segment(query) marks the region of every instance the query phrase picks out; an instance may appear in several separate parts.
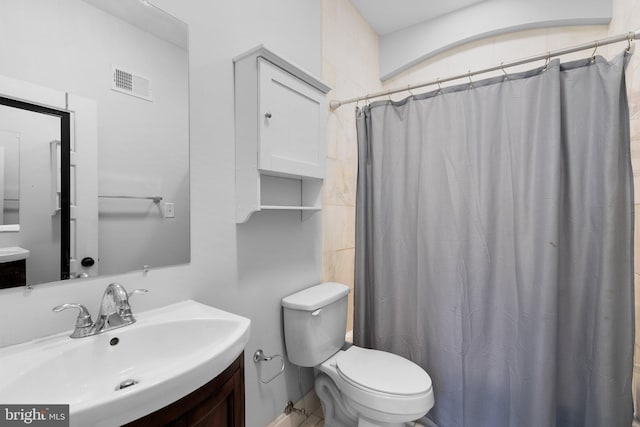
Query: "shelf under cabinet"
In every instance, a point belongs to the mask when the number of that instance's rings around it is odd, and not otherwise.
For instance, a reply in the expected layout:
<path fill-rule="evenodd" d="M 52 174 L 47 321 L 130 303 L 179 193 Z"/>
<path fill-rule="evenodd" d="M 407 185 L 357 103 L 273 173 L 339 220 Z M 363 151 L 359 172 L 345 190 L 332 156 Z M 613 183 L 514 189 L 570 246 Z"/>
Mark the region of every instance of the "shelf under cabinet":
<path fill-rule="evenodd" d="M 259 210 L 282 210 L 305 211 L 321 211 L 322 209 L 321 207 L 301 206 L 289 206 L 267 205 L 261 205 Z"/>
<path fill-rule="evenodd" d="M 300 211 L 301 220 L 306 220 L 313 216 L 316 213 L 322 210 L 322 207 L 318 206 L 301 206 L 279 205 L 260 205 L 259 210 L 264 211 Z"/>
<path fill-rule="evenodd" d="M 254 197 L 245 199 L 237 198 L 236 217 L 237 223 L 246 222 L 255 212 L 264 211 L 301 211 L 301 220 L 307 220 L 322 209 L 321 194 L 323 181 L 319 179 L 298 179 L 278 177 L 266 175 L 258 175 L 258 181 L 254 187 L 257 191 Z"/>

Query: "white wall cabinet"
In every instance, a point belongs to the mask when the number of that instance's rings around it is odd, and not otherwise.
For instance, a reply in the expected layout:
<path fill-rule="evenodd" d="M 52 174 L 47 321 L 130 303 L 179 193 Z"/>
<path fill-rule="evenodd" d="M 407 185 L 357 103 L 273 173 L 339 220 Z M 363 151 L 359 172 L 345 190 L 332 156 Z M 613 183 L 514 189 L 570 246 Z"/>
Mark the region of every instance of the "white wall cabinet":
<path fill-rule="evenodd" d="M 330 89 L 327 85 L 303 70 L 263 47 L 260 46 L 234 59 L 235 89 L 236 171 L 236 223 L 246 222 L 253 213 L 262 210 L 299 210 L 305 216 L 321 209 L 321 193 L 325 155 L 326 94 Z"/>

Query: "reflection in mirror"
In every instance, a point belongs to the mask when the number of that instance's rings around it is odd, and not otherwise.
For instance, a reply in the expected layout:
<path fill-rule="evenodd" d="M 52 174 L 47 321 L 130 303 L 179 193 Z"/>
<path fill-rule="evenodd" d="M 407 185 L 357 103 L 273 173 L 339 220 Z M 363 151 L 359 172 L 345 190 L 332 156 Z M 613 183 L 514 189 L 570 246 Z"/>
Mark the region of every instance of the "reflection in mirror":
<path fill-rule="evenodd" d="M 22 181 L 26 190 L 18 201 L 22 212 L 20 219 L 21 227 L 18 233 L 7 233 L 2 235 L 3 248 L 15 248 L 10 251 L 0 251 L 0 288 L 11 287 L 14 277 L 7 270 L 25 277 L 27 283 L 40 283 L 62 279 L 68 275 L 68 261 L 61 255 L 69 250 L 68 229 L 63 230 L 61 218 L 68 218 L 69 209 L 61 209 L 61 201 L 68 198 L 69 186 L 62 185 L 61 176 L 57 167 L 51 174 L 51 166 L 68 164 L 68 157 L 63 159 L 61 147 L 69 148 L 69 132 L 64 130 L 70 127 L 69 113 L 25 102 L 0 97 L 0 128 L 12 137 L 9 145 L 11 150 L 20 150 L 23 154 L 20 166 L 23 177 L 12 177 L 13 182 Z M 26 261 L 21 262 L 21 268 L 15 264 L 22 259 L 17 257 L 18 247 L 29 251 L 29 268 L 27 272 L 15 269 L 24 268 Z M 14 163 L 11 168 L 18 169 L 19 154 L 14 152 L 12 156 Z M 20 142 L 19 148 L 14 140 L 19 138 Z M 54 151 L 50 150 L 52 146 L 59 147 Z M 5 205 L 8 198 L 5 191 Z M 43 239 L 43 234 L 51 238 Z"/>
<path fill-rule="evenodd" d="M 19 231 L 20 188 L 19 173 L 20 166 L 19 159 L 19 152 L 21 133 L 16 127 L 15 122 L 5 122 L 4 119 L 10 115 L 10 108 L 0 104 L 0 213 L 0 232 L 5 231 Z"/>
<path fill-rule="evenodd" d="M 44 146 L 34 150 L 27 142 L 28 132 L 45 130 L 50 124 L 29 125 L 28 131 L 5 126 L 12 113 L 0 109 L 0 154 L 5 183 L 0 186 L 0 200 L 4 200 L 1 230 L 13 223 L 17 233 L 0 233 L 0 249 L 19 245 L 30 252 L 27 262 L 27 284 L 37 284 L 61 279 L 112 274 L 190 262 L 189 197 L 188 33 L 186 25 L 146 2 L 135 0 L 106 1 L 92 0 L 3 0 L 0 6 L 0 96 L 57 108 L 58 104 L 47 99 L 62 96 L 62 109 L 69 114 L 70 153 L 60 152 L 60 123 L 52 136 L 43 137 Z M 57 258 L 55 275 L 40 276 L 32 273 L 40 264 L 38 249 L 45 248 Z M 41 210 L 26 203 L 34 197 L 47 202 L 48 226 L 32 224 L 26 220 Z M 28 183 L 38 174 L 47 176 L 46 195 Z M 3 86 L 2 81 L 16 81 L 18 86 L 42 88 L 36 100 L 32 90 L 18 92 L 11 84 Z M 70 211 L 68 221 L 51 210 L 55 200 Z M 46 159 L 46 165 L 35 172 L 31 167 L 37 159 Z M 68 200 L 63 200 L 58 189 L 69 185 Z M 63 168 L 61 157 L 70 156 L 70 164 Z M 38 236 L 36 241 L 26 241 L 26 235 Z M 0 258 L 0 277 L 3 264 Z"/>

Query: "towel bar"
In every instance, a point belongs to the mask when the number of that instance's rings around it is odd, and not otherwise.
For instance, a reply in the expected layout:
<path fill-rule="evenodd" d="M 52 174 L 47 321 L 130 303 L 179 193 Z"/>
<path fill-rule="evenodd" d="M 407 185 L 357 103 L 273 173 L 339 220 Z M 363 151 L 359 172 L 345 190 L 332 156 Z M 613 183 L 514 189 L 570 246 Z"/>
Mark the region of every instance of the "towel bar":
<path fill-rule="evenodd" d="M 276 378 L 283 374 L 285 367 L 284 358 L 280 355 L 276 354 L 272 356 L 266 356 L 262 349 L 257 349 L 253 356 L 254 363 L 264 362 L 266 361 L 270 361 L 274 358 L 279 358 L 281 362 L 281 367 L 279 371 L 269 379 L 265 381 L 261 378 L 261 371 L 259 377 L 259 381 L 264 384 L 268 384 Z"/>

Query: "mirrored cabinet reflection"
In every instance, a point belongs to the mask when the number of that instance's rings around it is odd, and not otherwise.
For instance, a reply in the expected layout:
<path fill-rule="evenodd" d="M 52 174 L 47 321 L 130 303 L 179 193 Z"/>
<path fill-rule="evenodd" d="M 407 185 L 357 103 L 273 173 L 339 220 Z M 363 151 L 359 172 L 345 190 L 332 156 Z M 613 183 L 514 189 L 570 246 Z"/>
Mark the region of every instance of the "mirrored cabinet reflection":
<path fill-rule="evenodd" d="M 190 261 L 188 26 L 147 2 L 132 0 L 109 2 L 97 0 L 5 0 L 0 3 L 0 15 L 6 17 L 0 31 L 0 123 L 0 289 L 133 271 L 185 263 Z"/>
<path fill-rule="evenodd" d="M 2 213 L 0 217 L 0 230 L 19 230 L 20 198 L 20 178 L 19 174 L 20 164 L 20 142 L 22 132 L 14 128 L 19 123 L 11 120 L 16 109 L 5 105 L 0 105 L 0 212 Z"/>
<path fill-rule="evenodd" d="M 69 230 L 70 198 L 69 166 L 70 140 L 70 116 L 69 112 L 0 96 L 0 134 L 2 138 L 0 149 L 0 197 L 2 206 L 3 220 L 1 226 L 3 247 L 0 251 L 0 289 L 27 284 L 26 261 L 31 256 L 28 283 L 40 283 L 69 278 L 69 256 L 70 234 Z M 52 238 L 44 240 L 45 235 Z"/>

